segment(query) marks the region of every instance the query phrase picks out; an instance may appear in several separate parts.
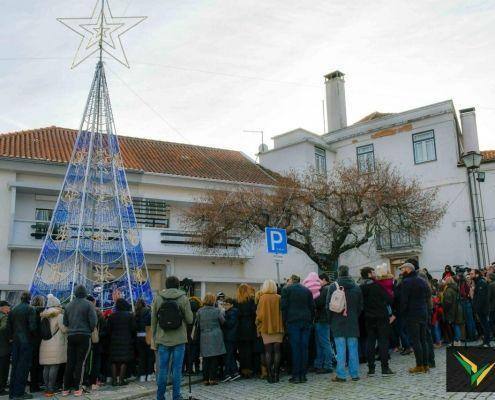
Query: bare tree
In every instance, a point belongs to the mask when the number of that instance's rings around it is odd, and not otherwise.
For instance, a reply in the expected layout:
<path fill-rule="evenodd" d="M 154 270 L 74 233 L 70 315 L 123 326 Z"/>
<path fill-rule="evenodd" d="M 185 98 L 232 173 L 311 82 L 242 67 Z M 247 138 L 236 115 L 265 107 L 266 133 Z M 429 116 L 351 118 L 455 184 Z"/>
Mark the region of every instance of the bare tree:
<path fill-rule="evenodd" d="M 415 236 L 422 237 L 437 226 L 445 212 L 445 205 L 438 202 L 436 190 L 423 190 L 415 179 L 407 179 L 388 163 L 376 162 L 373 172 L 361 173 L 356 166 L 337 166 L 328 177 L 311 171 L 300 174 L 292 173 L 279 179 L 279 185 L 269 189 L 243 188 L 228 192 L 211 190 L 189 210 L 185 218 L 186 225 L 198 233 L 203 246 L 211 248 L 226 242 L 233 236 L 242 241 L 255 239 L 268 226 L 278 227 L 287 229 L 288 243 L 304 252 L 323 270 L 329 270 L 343 253 L 365 244 L 382 231 L 407 232 Z"/>

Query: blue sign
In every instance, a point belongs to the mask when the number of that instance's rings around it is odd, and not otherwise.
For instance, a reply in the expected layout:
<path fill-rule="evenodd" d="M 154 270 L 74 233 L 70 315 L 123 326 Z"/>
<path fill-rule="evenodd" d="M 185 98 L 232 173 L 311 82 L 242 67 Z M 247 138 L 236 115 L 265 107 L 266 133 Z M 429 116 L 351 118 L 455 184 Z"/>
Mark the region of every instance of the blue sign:
<path fill-rule="evenodd" d="M 267 227 L 265 229 L 267 249 L 268 253 L 277 254 L 287 254 L 287 235 L 285 229 L 275 228 L 271 228 Z"/>

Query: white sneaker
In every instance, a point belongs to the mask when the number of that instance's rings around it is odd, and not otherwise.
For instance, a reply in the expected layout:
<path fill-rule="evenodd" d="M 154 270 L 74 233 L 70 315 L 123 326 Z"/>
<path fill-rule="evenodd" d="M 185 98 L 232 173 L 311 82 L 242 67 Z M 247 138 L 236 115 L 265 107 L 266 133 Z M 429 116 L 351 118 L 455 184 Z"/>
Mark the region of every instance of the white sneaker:
<path fill-rule="evenodd" d="M 156 376 L 155 374 L 151 374 L 147 376 L 147 380 L 150 382 L 152 382 L 156 381 Z"/>
<path fill-rule="evenodd" d="M 141 375 L 139 378 L 139 382 L 144 383 L 142 382 L 146 382 L 146 377 L 145 375 Z"/>

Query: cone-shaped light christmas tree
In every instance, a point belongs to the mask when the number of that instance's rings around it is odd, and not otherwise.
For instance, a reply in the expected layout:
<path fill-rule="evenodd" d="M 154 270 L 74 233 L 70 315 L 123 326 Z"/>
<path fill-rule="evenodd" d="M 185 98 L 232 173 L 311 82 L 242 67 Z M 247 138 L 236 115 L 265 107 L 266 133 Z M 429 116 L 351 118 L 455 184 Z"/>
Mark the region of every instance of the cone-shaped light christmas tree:
<path fill-rule="evenodd" d="M 123 297 L 133 305 L 139 297 L 150 303 L 152 299 L 152 292 L 123 162 L 115 129 L 103 63 L 100 56 L 71 158 L 34 273 L 30 289 L 33 295 L 52 293 L 62 301 L 67 301 L 73 296 L 75 286 L 82 284 L 99 301 L 102 309 L 112 308 L 117 297 Z"/>

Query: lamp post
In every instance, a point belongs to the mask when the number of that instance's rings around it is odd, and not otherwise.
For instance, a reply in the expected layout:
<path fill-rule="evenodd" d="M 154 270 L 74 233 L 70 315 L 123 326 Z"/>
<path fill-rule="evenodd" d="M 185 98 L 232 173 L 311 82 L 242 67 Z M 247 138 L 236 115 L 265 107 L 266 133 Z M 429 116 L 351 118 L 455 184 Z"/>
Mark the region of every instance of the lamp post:
<path fill-rule="evenodd" d="M 469 192 L 475 242 L 477 261 L 478 267 L 486 266 L 489 256 L 486 247 L 486 230 L 483 212 L 483 207 L 481 203 L 481 194 L 479 188 L 479 183 L 484 181 L 484 173 L 479 173 L 478 170 L 481 164 L 482 156 L 479 152 L 474 151 L 470 151 L 462 155 L 461 159 L 467 169 Z"/>

